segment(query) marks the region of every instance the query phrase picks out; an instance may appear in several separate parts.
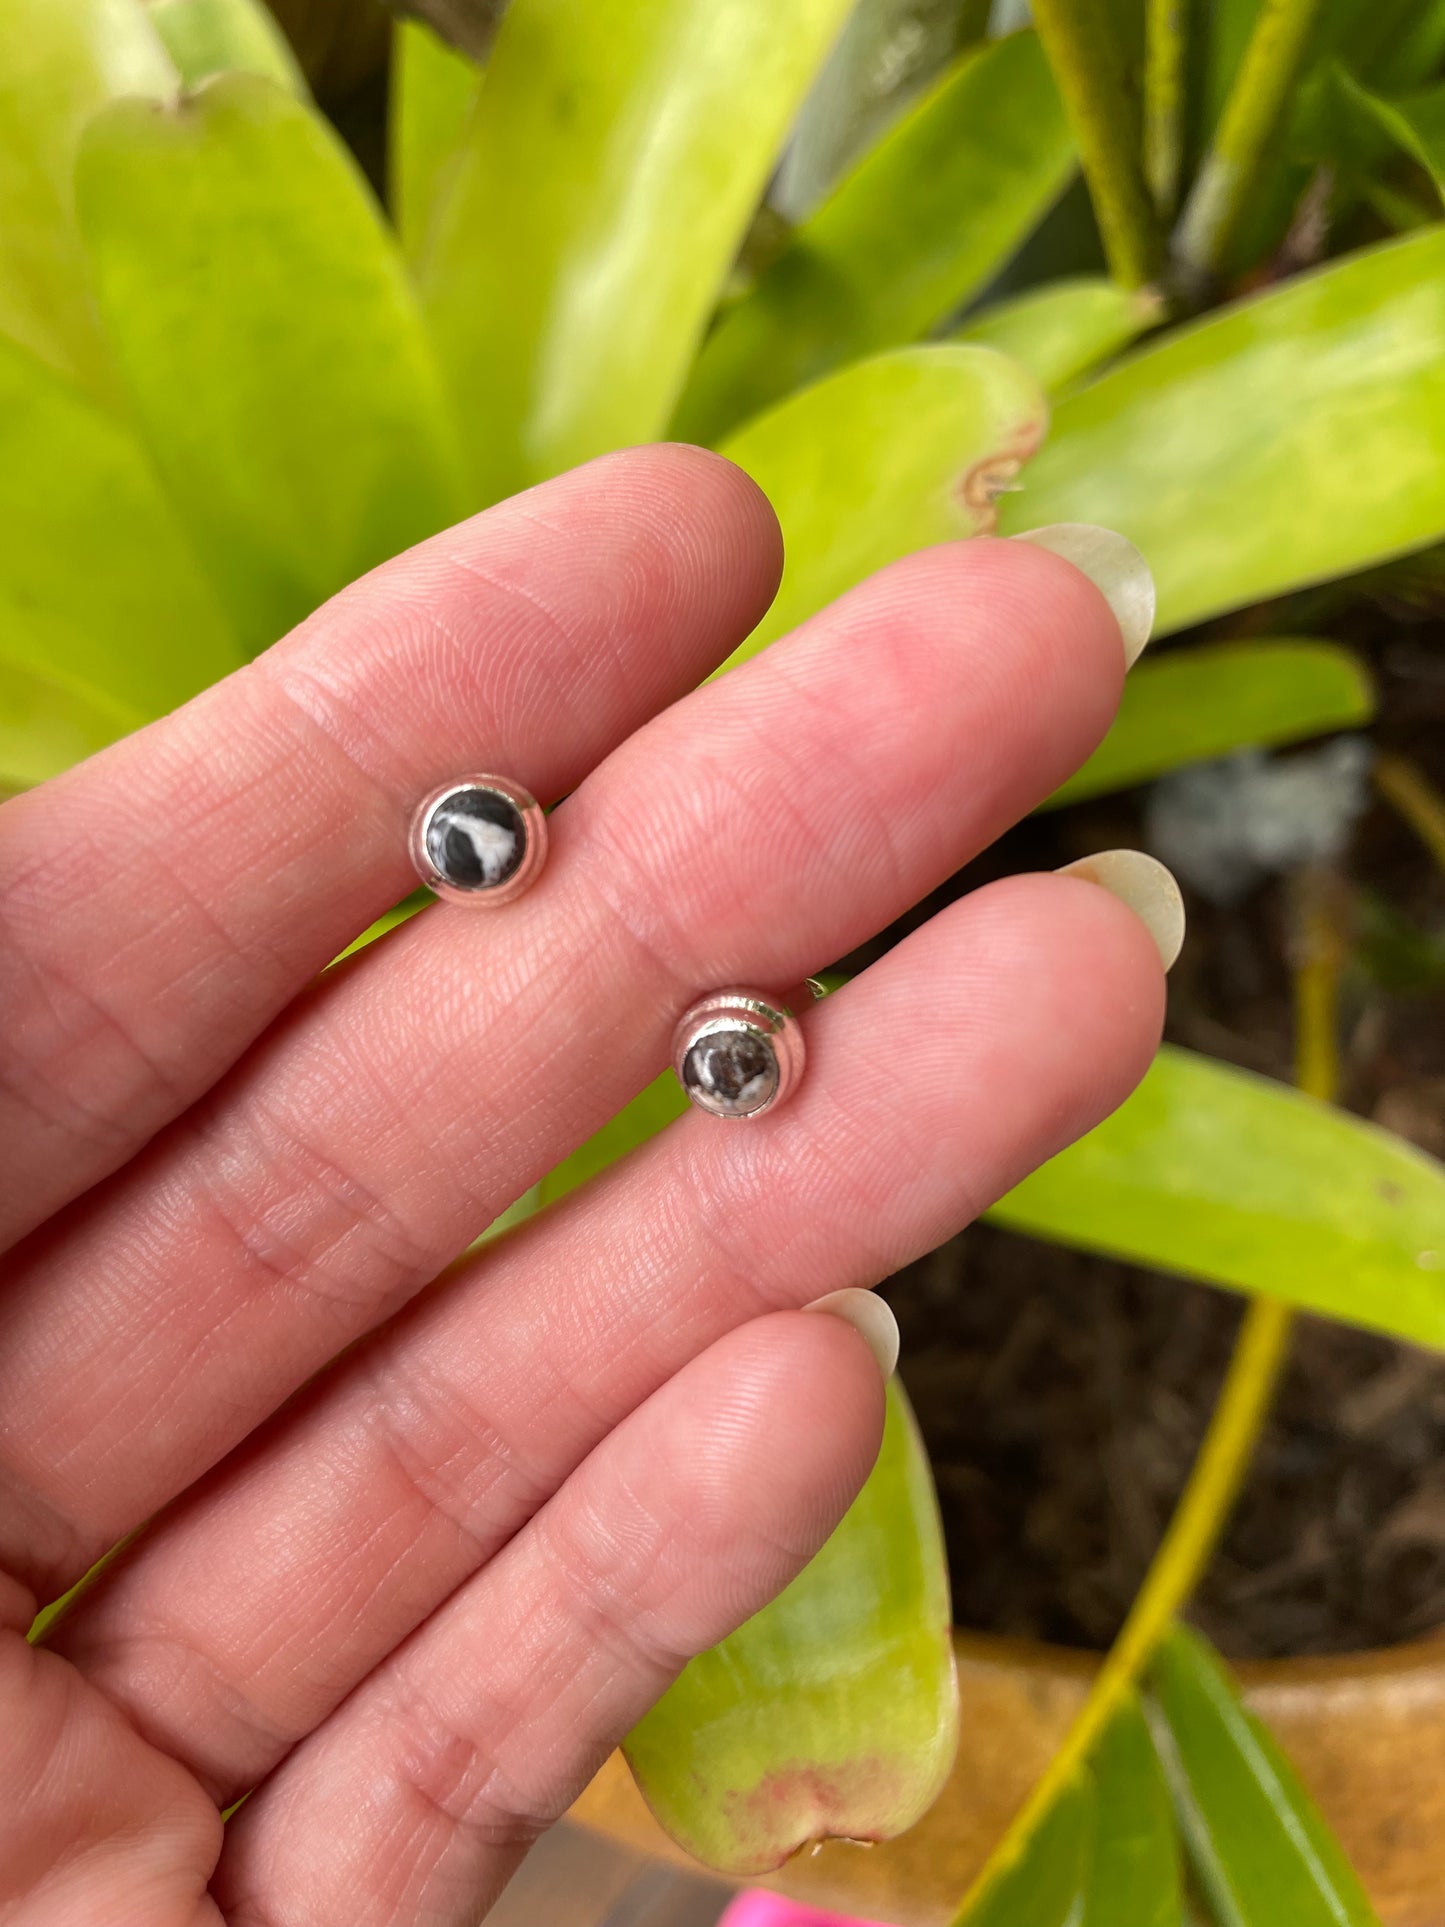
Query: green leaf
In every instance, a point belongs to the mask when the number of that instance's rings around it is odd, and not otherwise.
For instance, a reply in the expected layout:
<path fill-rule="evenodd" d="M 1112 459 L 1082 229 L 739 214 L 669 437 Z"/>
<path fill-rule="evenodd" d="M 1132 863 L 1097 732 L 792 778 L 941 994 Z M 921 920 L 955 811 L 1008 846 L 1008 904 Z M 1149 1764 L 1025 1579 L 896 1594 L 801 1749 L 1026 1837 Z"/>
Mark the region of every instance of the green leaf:
<path fill-rule="evenodd" d="M 28 668 L 0 657 L 0 791 L 20 790 L 46 780 L 140 725 L 146 719 L 96 691 L 65 683 L 37 668 Z M 9 632 L 13 618 L 10 611 L 0 611 L 0 630 Z"/>
<path fill-rule="evenodd" d="M 994 1221 L 1048 1240 L 1107 1253 L 1239 1290 L 1267 1294 L 1301 1308 L 1437 1348 L 1445 1347 L 1445 1166 L 1389 1133 L 1277 1083 L 1183 1050 L 1165 1047 L 1136 1091 L 1108 1120 L 1024 1181 L 988 1213 Z"/>
<path fill-rule="evenodd" d="M 1386 91 L 1415 87 L 1439 72 L 1445 57 L 1445 0 L 1415 0 L 1403 23 L 1396 23 L 1397 29 L 1378 61 L 1370 70 L 1371 83 Z"/>
<path fill-rule="evenodd" d="M 989 349 L 957 344 L 902 349 L 850 366 L 754 419 L 722 448 L 759 483 L 779 514 L 786 556 L 781 588 L 767 616 L 732 661 L 753 653 L 881 566 L 927 544 L 977 533 L 991 526 L 994 495 L 1038 442 L 1048 407 L 1037 384 L 1022 367 Z"/>
<path fill-rule="evenodd" d="M 894 1837 L 920 1818 L 942 1789 L 956 1750 L 958 1716 L 944 1550 L 928 1461 L 905 1397 L 896 1382 L 889 1387 L 887 1420 L 879 1459 L 862 1492 L 824 1548 L 781 1595 L 718 1647 L 694 1660 L 628 1738 L 624 1749 L 645 1799 L 671 1836 L 702 1862 L 736 1876 L 769 1872 L 807 1842 L 830 1836 L 874 1840 Z"/>
<path fill-rule="evenodd" d="M 602 1128 L 542 1180 L 540 1196 L 543 1203 L 548 1205 L 607 1169 L 613 1163 L 664 1128 L 688 1109 L 688 1102 L 675 1075 L 670 1070 L 663 1073 Z"/>
<path fill-rule="evenodd" d="M 0 331 L 103 397 L 111 392 L 112 378 L 106 352 L 88 299 L 84 259 L 74 217 L 72 181 L 80 129 L 94 110 L 120 94 L 168 95 L 178 86 L 176 70 L 138 0 L 5 0 L 0 7 Z"/>
<path fill-rule="evenodd" d="M 175 62 L 185 88 L 194 89 L 217 74 L 234 70 L 269 78 L 301 99 L 309 98 L 308 86 L 285 36 L 262 0 L 148 0 L 151 20 Z"/>
<path fill-rule="evenodd" d="M 457 165 L 464 131 L 479 94 L 481 77 L 479 66 L 416 19 L 401 19 L 394 34 L 388 141 L 389 205 L 409 262 L 421 260 L 435 209 Z"/>
<path fill-rule="evenodd" d="M 1182 1917 L 1179 1853 L 1168 1787 L 1136 1693 L 1130 1693 L 1105 1729 L 1090 1763 L 1097 1783 L 1097 1806 L 1092 1851 L 1080 1927 L 1179 1927 Z"/>
<path fill-rule="evenodd" d="M 917 0 L 854 0 L 845 24 L 816 75 L 792 127 L 777 173 L 769 187 L 768 204 L 786 220 L 796 222 L 813 212 L 838 182 L 911 106 L 964 46 L 983 36 L 970 30 L 966 15 L 977 10 L 981 0 L 950 0 L 920 8 Z"/>
<path fill-rule="evenodd" d="M 1201 1639 L 1176 1627 L 1157 1656 L 1154 1679 L 1158 1708 L 1155 1730 L 1192 1862 L 1222 1927 L 1379 1927 L 1377 1917 L 1346 1859 L 1263 1724 L 1246 1711 L 1221 1664 Z"/>
<path fill-rule="evenodd" d="M 1182 1908 L 1178 1846 L 1168 1790 L 1136 1692 L 1128 1689 L 1085 1763 L 1080 1761 L 1035 1814 L 1026 1806 L 957 1917 L 954 1927 L 1180 1927 Z"/>
<path fill-rule="evenodd" d="M 1337 88 L 1354 109 L 1401 151 L 1429 173 L 1437 189 L 1445 196 L 1445 86 L 1389 99 L 1369 91 L 1342 69 L 1335 69 L 1334 78 Z"/>
<path fill-rule="evenodd" d="M 0 656 L 12 664 L 146 718 L 162 713 L 239 665 L 242 657 L 215 596 L 157 485 L 144 453 L 126 427 L 38 359 L 0 336 L 0 613 Z"/>
<path fill-rule="evenodd" d="M 1147 781 L 1171 769 L 1247 747 L 1287 743 L 1369 722 L 1375 711 L 1374 692 L 1367 669 L 1348 651 L 1327 641 L 1272 639 L 1254 643 L 1220 643 L 1172 652 L 1139 664 L 1127 679 L 1116 720 L 1104 742 L 1083 767 L 1049 799 L 1048 808 Z"/>
<path fill-rule="evenodd" d="M 1097 1797 L 1093 1777 L 1086 1769 L 1062 1788 L 1024 1844 L 1017 1858 L 1002 1866 L 959 1917 L 958 1927 L 1080 1927 L 1091 1856 Z"/>
<path fill-rule="evenodd" d="M 806 222 L 751 292 L 725 313 L 705 344 L 673 427 L 681 439 L 713 443 L 741 421 L 848 361 L 918 339 L 954 312 L 989 280 L 1057 198 L 1074 166 L 1074 148 L 1058 94 L 1035 34 L 1026 31 L 966 53 L 916 107 L 883 138 Z"/>
<path fill-rule="evenodd" d="M 1071 519 L 1102 524 L 1129 535 L 1151 562 L 1159 589 L 1159 631 L 1354 570 L 1445 535 L 1445 228 L 1434 227 L 1299 277 L 1268 294 L 1219 311 L 1134 355 L 1058 405 L 1052 435 L 999 518 L 1006 531 Z"/>
<path fill-rule="evenodd" d="M 321 117 L 266 80 L 234 73 L 167 110 L 129 101 L 106 109 L 87 129 L 78 171 L 78 200 L 99 300 L 135 412 L 175 507 L 220 587 L 247 649 L 264 648 L 347 582 L 457 517 L 461 500 L 438 383 L 399 255 L 353 162 Z"/>
<path fill-rule="evenodd" d="M 486 111 L 478 114 L 427 255 L 425 279 L 430 317 L 462 414 L 481 489 L 490 500 L 612 447 L 655 438 L 670 418 L 703 330 L 801 98 L 847 13 L 848 0 L 686 0 L 513 0 L 487 67 Z"/>
<path fill-rule="evenodd" d="M 1081 276 L 1054 281 L 974 313 L 952 339 L 990 346 L 1020 361 L 1052 395 L 1116 354 L 1163 317 L 1160 295 L 1151 289 L 1125 290 L 1103 277 Z"/>

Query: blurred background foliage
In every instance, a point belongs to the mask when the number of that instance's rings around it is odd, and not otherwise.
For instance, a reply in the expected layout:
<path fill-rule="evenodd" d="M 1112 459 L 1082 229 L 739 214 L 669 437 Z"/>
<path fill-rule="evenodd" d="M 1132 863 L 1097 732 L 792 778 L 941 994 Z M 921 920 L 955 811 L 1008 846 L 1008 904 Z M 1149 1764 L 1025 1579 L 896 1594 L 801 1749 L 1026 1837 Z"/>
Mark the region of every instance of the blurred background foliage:
<path fill-rule="evenodd" d="M 1181 1919 L 1180 1840 L 1208 1905 L 1223 1922 L 1369 1921 L 1369 1906 L 1267 1738 L 1240 1712 L 1216 1660 L 1175 1622 L 1219 1533 L 1269 1402 L 1295 1306 L 1437 1349 L 1445 1339 L 1445 1188 L 1439 1163 L 1403 1138 L 1336 1108 L 1341 973 L 1365 969 L 1440 985 L 1439 943 L 1387 899 L 1342 898 L 1335 870 L 1370 753 L 1274 772 L 1263 753 L 1372 722 L 1377 688 L 1358 613 L 1435 607 L 1445 581 L 1445 3 L 1430 0 L 1035 0 L 1032 24 L 1007 0 L 431 0 L 400 21 L 368 1 L 4 0 L 0 48 L 0 784 L 34 784 L 237 668 L 353 577 L 458 517 L 605 449 L 670 433 L 719 446 L 766 487 L 786 532 L 786 576 L 751 652 L 881 564 L 931 541 L 1059 521 L 1099 521 L 1132 537 L 1155 569 L 1165 647 L 1136 669 L 1109 741 L 1048 806 L 1053 812 L 1163 778 L 1155 847 L 1222 902 L 1240 878 L 1294 872 L 1288 911 L 1299 1089 L 1173 1045 L 1117 1115 L 994 1207 L 999 1224 L 1249 1294 L 1254 1301 L 1194 1476 L 1077 1733 L 966 1906 L 973 1921 L 1157 1923 Z M 923 1451 L 898 1391 L 878 1471 L 833 1544 L 779 1602 L 684 1676 L 631 1742 L 633 1764 L 666 1823 L 719 1866 L 756 1870 L 825 1831 L 872 1838 L 909 1825 L 946 1773 L 956 1732 L 942 1544 Z M 668 1122 L 680 1100 L 659 1083 L 542 1188 L 555 1196 Z M 1445 812 L 1419 769 L 1392 755 L 1378 786 L 1425 840 L 1445 854 Z M 764 1779 L 773 1791 L 761 1834 L 727 1823 Z"/>

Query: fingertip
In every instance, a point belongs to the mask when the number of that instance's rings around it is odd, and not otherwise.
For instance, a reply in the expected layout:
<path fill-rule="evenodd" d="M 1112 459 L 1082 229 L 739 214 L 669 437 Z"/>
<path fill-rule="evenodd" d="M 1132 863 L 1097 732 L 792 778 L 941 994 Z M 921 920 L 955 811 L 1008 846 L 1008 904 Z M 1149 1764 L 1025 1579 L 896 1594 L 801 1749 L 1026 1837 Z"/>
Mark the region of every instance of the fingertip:
<path fill-rule="evenodd" d="M 873 1291 L 860 1287 L 846 1287 L 827 1294 L 804 1307 L 808 1311 L 840 1318 L 858 1332 L 868 1347 L 885 1382 L 891 1378 L 896 1368 L 900 1347 L 900 1334 L 898 1324 L 890 1306 Z"/>
<path fill-rule="evenodd" d="M 775 595 L 783 567 L 783 536 L 775 510 L 761 487 L 736 463 L 711 449 L 685 442 L 659 442 L 611 452 L 587 466 L 624 474 L 658 504 L 668 530 L 690 532 L 710 561 L 722 559 L 737 573 L 734 579 L 757 607 L 756 622 Z"/>
<path fill-rule="evenodd" d="M 744 1325 L 711 1349 L 736 1348 L 732 1366 L 739 1383 L 747 1383 L 759 1418 L 751 1436 L 760 1489 L 780 1520 L 794 1519 L 808 1532 L 808 1557 L 821 1546 L 858 1493 L 874 1464 L 881 1442 L 885 1408 L 884 1379 L 873 1343 L 853 1324 L 840 1316 L 818 1315 L 810 1309 L 772 1313 Z"/>
<path fill-rule="evenodd" d="M 1159 860 L 1142 851 L 1122 847 L 1095 853 L 1060 867 L 1058 874 L 1080 877 L 1097 885 L 1131 909 L 1152 936 L 1166 974 L 1178 959 L 1186 934 L 1186 912 L 1182 893 L 1172 872 Z"/>
<path fill-rule="evenodd" d="M 1022 808 L 1030 806 L 1080 766 L 1107 733 L 1118 707 L 1126 671 L 1118 621 L 1101 591 L 1072 563 L 1033 544 L 975 536 L 915 551 L 878 571 L 804 626 L 824 636 L 839 627 L 865 635 L 890 655 L 897 680 L 921 701 L 958 705 L 960 692 L 967 691 L 971 715 L 988 717 L 975 750 L 981 758 L 1004 748 L 1018 774 Z"/>
<path fill-rule="evenodd" d="M 1166 1011 L 1166 972 L 1158 940 L 1138 911 L 1123 898 L 1082 874 L 1064 872 L 1009 880 L 1019 896 L 1033 899 L 1032 912 L 1043 920 L 1055 955 L 1070 960 L 1064 979 L 1067 997 L 1098 1038 L 1094 1058 L 1101 1115 L 1116 1107 L 1139 1083 L 1158 1049 Z"/>
<path fill-rule="evenodd" d="M 1030 538 L 977 537 L 968 545 L 975 550 L 978 570 L 987 570 L 999 596 L 1013 598 L 1019 607 L 1031 610 L 1051 624 L 1056 632 L 1097 658 L 1097 669 L 1113 686 L 1117 700 L 1128 664 L 1127 643 L 1122 636 L 1119 616 L 1104 590 L 1073 557 Z"/>

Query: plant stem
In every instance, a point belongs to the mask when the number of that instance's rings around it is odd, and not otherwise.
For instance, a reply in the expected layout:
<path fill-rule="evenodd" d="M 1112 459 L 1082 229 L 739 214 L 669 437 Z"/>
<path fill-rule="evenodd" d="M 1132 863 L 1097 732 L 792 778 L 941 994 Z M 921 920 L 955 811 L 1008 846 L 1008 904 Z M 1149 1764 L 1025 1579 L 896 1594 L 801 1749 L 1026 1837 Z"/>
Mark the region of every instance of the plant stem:
<path fill-rule="evenodd" d="M 1017 1861 L 1053 1801 L 1084 1767 L 1090 1753 L 1123 1700 L 1147 1668 L 1158 1645 L 1195 1590 L 1221 1536 L 1250 1463 L 1286 1357 L 1294 1313 L 1276 1300 L 1254 1297 L 1245 1313 L 1215 1409 L 1185 1488 L 1122 1629 L 1096 1675 L 1087 1698 L 1063 1742 L 967 1894 L 953 1925 L 960 1927 L 986 1891 Z M 1293 904 L 1296 1075 L 1300 1088 L 1325 1101 L 1333 1101 L 1338 1085 L 1336 1037 L 1338 985 L 1346 951 L 1338 908 L 1338 885 L 1330 873 L 1311 871 L 1298 879 Z"/>
<path fill-rule="evenodd" d="M 1174 254 L 1186 273 L 1198 281 L 1219 275 L 1231 244 L 1255 191 L 1266 151 L 1284 115 L 1305 56 L 1321 0 L 1264 0 L 1211 144 L 1174 236 Z"/>
<path fill-rule="evenodd" d="M 1145 176 L 1161 221 L 1171 220 L 1178 203 L 1182 166 L 1185 31 L 1187 0 L 1147 0 L 1143 151 Z"/>
<path fill-rule="evenodd" d="M 1374 770 L 1375 785 L 1427 846 L 1441 868 L 1445 870 L 1445 801 L 1416 768 L 1402 757 L 1386 754 L 1377 759 Z"/>
<path fill-rule="evenodd" d="M 1048 1808 L 1083 1767 L 1090 1752 L 1194 1590 L 1227 1519 L 1266 1416 L 1285 1353 L 1292 1313 L 1274 1300 L 1255 1299 L 1245 1314 L 1221 1393 L 1184 1492 L 1125 1623 L 1094 1680 L 1087 1699 L 1065 1739 L 986 1864 L 957 1914 L 954 1927 L 961 1927 L 984 1892 L 1018 1859 Z"/>
<path fill-rule="evenodd" d="M 1162 235 L 1142 169 L 1140 115 L 1128 82 L 1124 52 L 1109 11 L 1099 0 L 1035 0 L 1032 14 L 1075 134 L 1110 272 L 1120 285 L 1130 290 L 1153 282 L 1163 265 Z"/>
<path fill-rule="evenodd" d="M 1340 1073 L 1337 1032 L 1339 983 L 1348 954 L 1347 930 L 1349 908 L 1342 879 L 1326 865 L 1312 865 L 1294 877 L 1290 915 L 1293 956 L 1293 995 L 1295 1018 L 1295 1082 L 1302 1091 L 1328 1103 L 1338 1096 Z"/>

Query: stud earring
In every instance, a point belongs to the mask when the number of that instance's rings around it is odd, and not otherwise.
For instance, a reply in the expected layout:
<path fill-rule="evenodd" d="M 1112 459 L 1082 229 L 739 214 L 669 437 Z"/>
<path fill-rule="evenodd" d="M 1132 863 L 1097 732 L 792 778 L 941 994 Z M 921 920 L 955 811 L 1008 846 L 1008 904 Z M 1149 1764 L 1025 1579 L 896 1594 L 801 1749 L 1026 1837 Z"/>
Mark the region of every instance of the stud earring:
<path fill-rule="evenodd" d="M 410 841 L 411 858 L 420 877 L 438 896 L 453 902 L 490 907 L 512 901 L 534 883 L 544 864 L 548 841 L 547 819 L 540 805 L 522 785 L 498 775 L 482 774 L 459 778 L 437 789 L 423 801 L 413 818 Z"/>
<path fill-rule="evenodd" d="M 687 1097 L 698 1108 L 714 1116 L 737 1119 L 754 1118 L 780 1105 L 795 1087 L 804 1068 L 805 1050 L 802 1029 L 786 1001 L 748 989 L 727 989 L 712 993 L 696 1001 L 680 1019 L 673 1036 L 672 1065 Z"/>

